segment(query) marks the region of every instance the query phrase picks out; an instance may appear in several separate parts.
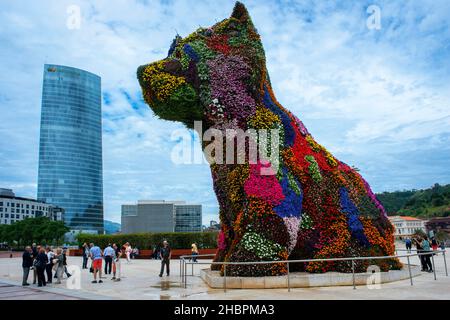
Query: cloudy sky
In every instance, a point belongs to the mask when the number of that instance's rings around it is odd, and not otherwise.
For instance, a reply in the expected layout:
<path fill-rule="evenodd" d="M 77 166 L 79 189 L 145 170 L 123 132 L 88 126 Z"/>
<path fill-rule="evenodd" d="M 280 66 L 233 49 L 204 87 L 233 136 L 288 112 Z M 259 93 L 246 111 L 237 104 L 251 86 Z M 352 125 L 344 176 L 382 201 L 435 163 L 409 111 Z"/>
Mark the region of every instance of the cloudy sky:
<path fill-rule="evenodd" d="M 302 120 L 316 139 L 342 161 L 358 167 L 376 192 L 428 187 L 435 183 L 450 183 L 450 21 L 450 1 L 443 0 L 413 1 L 244 1 L 263 40 L 270 74 L 278 100 Z M 1 0 L 0 6 L 0 187 L 13 188 L 18 196 L 36 197 L 41 94 L 44 63 L 68 65 L 90 71 L 102 77 L 103 101 L 103 150 L 105 218 L 120 222 L 120 205 L 142 199 L 181 199 L 204 205 L 204 223 L 217 216 L 218 209 L 207 165 L 177 165 L 172 162 L 170 155 L 175 143 L 171 138 L 172 131 L 183 128 L 177 124 L 156 119 L 151 111 L 143 102 L 135 74 L 137 66 L 165 57 L 175 33 L 186 36 L 200 26 L 209 26 L 229 16 L 235 1 L 154 0 L 38 1 Z M 374 4 L 380 9 L 381 29 L 368 29 L 367 20 L 371 14 L 366 8 Z M 72 28 L 73 4 L 79 8 L 81 14 L 80 29 Z"/>

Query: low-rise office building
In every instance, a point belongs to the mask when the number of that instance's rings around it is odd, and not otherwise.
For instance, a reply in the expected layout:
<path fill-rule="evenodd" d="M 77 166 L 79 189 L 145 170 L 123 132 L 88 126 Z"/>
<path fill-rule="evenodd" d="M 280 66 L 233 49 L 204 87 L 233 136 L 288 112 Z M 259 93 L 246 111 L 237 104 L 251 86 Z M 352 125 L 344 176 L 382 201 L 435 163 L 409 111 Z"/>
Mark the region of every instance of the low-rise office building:
<path fill-rule="evenodd" d="M 135 233 L 150 232 L 154 233 L 167 232 L 198 232 L 202 231 L 201 225 L 202 219 L 202 205 L 187 204 L 183 201 L 147 200 L 141 200 L 134 204 L 122 205 L 121 219 L 122 233 Z"/>
<path fill-rule="evenodd" d="M 43 202 L 33 199 L 16 196 L 12 189 L 0 188 L 0 224 L 10 224 L 29 218 L 34 218 L 43 216 L 47 217 L 53 221 L 63 221 L 64 217 L 64 211 L 62 208 Z"/>

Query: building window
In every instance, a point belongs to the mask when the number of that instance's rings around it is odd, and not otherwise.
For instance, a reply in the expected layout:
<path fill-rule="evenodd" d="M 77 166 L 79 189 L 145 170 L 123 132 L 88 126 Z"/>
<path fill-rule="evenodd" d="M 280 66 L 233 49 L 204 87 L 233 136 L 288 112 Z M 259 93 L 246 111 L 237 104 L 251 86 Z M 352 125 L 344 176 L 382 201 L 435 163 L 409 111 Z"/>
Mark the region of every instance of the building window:
<path fill-rule="evenodd" d="M 3 202 L 0 202 L 0 206 L 2 207 L 3 206 Z"/>
<path fill-rule="evenodd" d="M 11 207 L 15 207 L 15 203 L 11 203 Z"/>

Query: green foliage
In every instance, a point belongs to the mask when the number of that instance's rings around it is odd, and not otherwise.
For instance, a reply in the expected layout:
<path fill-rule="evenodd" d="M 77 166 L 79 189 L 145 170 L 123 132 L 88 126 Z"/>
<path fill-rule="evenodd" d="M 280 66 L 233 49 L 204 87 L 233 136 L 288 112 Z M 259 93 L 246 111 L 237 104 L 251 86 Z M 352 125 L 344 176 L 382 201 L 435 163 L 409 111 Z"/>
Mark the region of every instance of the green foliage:
<path fill-rule="evenodd" d="M 396 214 L 427 218 L 436 217 L 445 217 L 450 215 L 450 184 L 443 186 L 436 184 L 432 188 L 421 190 L 402 191 L 390 192 L 385 192 L 377 195 L 377 197 L 389 214 Z"/>
<path fill-rule="evenodd" d="M 119 245 L 123 245 L 128 241 L 133 247 L 136 246 L 141 249 L 152 249 L 156 246 L 160 245 L 162 241 L 167 240 L 172 249 L 185 249 L 190 248 L 193 243 L 197 244 L 198 248 L 202 249 L 209 248 L 217 248 L 217 232 L 201 232 L 183 233 L 150 233 L 128 234 L 104 235 L 81 234 L 77 235 L 77 239 L 80 246 L 84 243 L 93 243 L 102 247 L 106 247 L 108 243 L 115 243 Z"/>
<path fill-rule="evenodd" d="M 163 119 L 176 121 L 180 121 L 190 128 L 193 127 L 193 122 L 202 119 L 202 110 L 198 104 L 197 95 L 192 86 L 185 84 L 176 89 L 172 95 L 163 103 L 157 102 L 153 105 L 153 109 L 158 116 Z"/>
<path fill-rule="evenodd" d="M 64 234 L 68 232 L 69 228 L 65 226 L 63 222 L 57 221 L 52 221 L 45 217 L 40 217 L 36 218 L 28 218 L 10 225 L 0 225 L 0 242 L 6 242 L 11 245 L 15 244 L 19 246 L 24 246 L 32 244 L 34 242 L 45 245 L 48 244 L 58 244 L 62 241 Z"/>
<path fill-rule="evenodd" d="M 441 230 L 439 230 L 435 235 L 436 240 L 441 241 L 446 241 L 450 237 L 445 231 Z"/>
<path fill-rule="evenodd" d="M 422 229 L 416 229 L 413 234 L 413 237 L 416 238 L 418 237 L 423 238 L 427 235 L 426 234 Z"/>

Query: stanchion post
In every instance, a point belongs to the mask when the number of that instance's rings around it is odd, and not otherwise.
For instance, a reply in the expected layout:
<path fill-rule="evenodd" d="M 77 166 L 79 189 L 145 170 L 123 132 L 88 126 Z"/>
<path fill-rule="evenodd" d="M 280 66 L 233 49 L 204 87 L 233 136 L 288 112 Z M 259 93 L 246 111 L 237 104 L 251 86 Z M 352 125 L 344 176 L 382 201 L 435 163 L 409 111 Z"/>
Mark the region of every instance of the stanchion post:
<path fill-rule="evenodd" d="M 408 268 L 410 280 L 411 286 L 413 286 L 413 282 L 412 278 L 411 267 L 409 255 L 407 255 Z"/>
<path fill-rule="evenodd" d="M 354 260 L 350 260 L 352 261 L 352 277 L 353 285 L 353 289 L 356 289 L 355 278 L 355 265 Z"/>
<path fill-rule="evenodd" d="M 188 263 L 184 262 L 184 286 L 185 290 L 187 287 L 187 264 Z"/>
<path fill-rule="evenodd" d="M 224 292 L 226 292 L 226 268 L 227 264 L 224 264 Z"/>
<path fill-rule="evenodd" d="M 438 280 L 436 278 L 436 270 L 434 260 L 434 253 L 431 253 L 432 263 L 433 270 L 434 276 L 434 280 Z"/>
<path fill-rule="evenodd" d="M 288 261 L 287 263 L 287 280 L 288 292 L 290 292 L 290 265 Z"/>
<path fill-rule="evenodd" d="M 448 278 L 448 273 L 446 259 L 446 255 L 445 253 L 446 251 L 444 247 L 443 251 L 443 255 L 445 270 L 446 275 Z"/>

